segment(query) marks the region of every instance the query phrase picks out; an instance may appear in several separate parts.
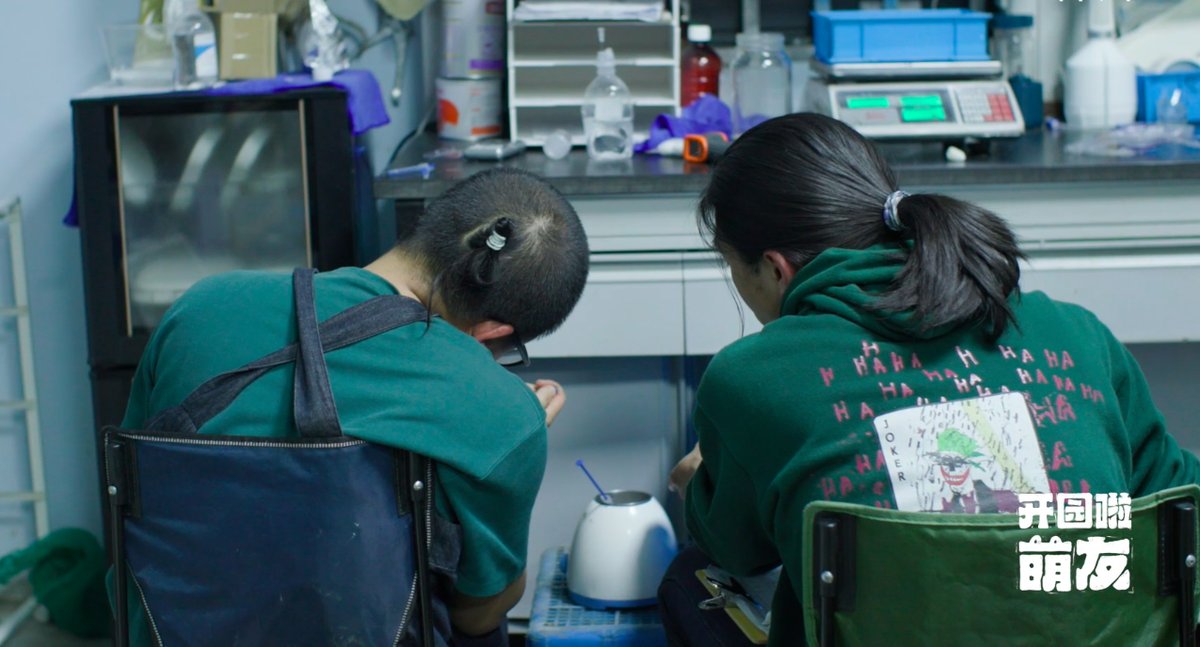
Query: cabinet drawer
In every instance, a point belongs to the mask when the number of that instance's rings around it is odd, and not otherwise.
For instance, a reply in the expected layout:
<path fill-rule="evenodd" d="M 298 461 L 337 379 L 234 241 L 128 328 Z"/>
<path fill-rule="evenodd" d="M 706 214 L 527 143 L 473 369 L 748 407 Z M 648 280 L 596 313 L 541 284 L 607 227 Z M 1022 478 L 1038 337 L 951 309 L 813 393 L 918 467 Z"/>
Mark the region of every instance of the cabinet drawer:
<path fill-rule="evenodd" d="M 587 285 L 578 304 L 561 328 L 547 337 L 531 343 L 528 350 L 533 357 L 670 356 L 684 354 L 684 318 L 682 261 L 679 253 L 655 254 L 593 254 Z"/>
<path fill-rule="evenodd" d="M 1200 339 L 1200 303 L 1190 291 L 1200 283 L 1200 251 L 1184 253 L 1091 253 L 1087 255 L 1031 255 L 1029 262 L 1022 267 L 1021 285 L 1023 290 L 1042 290 L 1055 299 L 1079 304 L 1094 312 L 1123 343 L 1188 341 Z"/>
<path fill-rule="evenodd" d="M 710 254 L 690 254 L 685 256 L 683 267 L 684 283 L 684 295 L 685 351 L 687 355 L 712 355 L 742 336 L 758 332 L 762 327 L 748 307 L 739 298 L 730 278 L 728 268 L 718 265 L 715 256 Z"/>

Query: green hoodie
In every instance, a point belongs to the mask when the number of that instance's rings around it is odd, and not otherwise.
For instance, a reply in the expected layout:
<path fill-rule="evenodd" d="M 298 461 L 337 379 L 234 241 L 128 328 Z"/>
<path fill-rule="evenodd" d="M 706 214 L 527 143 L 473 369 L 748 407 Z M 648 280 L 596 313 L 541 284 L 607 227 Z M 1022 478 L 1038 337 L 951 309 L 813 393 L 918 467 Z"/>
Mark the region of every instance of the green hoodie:
<path fill-rule="evenodd" d="M 758 333 L 736 341 L 714 357 L 699 386 L 694 419 L 704 460 L 689 486 L 685 505 L 688 528 L 699 547 L 715 562 L 736 575 L 749 575 L 782 563 L 785 569 L 774 602 L 770 645 L 804 644 L 800 602 L 803 510 L 813 500 L 833 500 L 900 509 L 1010 511 L 1017 491 L 1127 492 L 1136 497 L 1176 485 L 1200 482 L 1200 464 L 1168 434 L 1136 361 L 1095 316 L 1079 306 L 1058 302 L 1037 291 L 1012 296 L 1015 323 L 993 344 L 978 326 L 919 331 L 911 315 L 883 315 L 869 308 L 876 295 L 886 291 L 904 261 L 900 248 L 882 246 L 863 250 L 828 249 L 800 270 L 784 298 L 780 317 Z M 942 429 L 915 458 L 918 465 L 897 468 L 896 443 L 888 444 L 878 426 L 887 414 L 924 405 L 966 408 L 958 400 L 995 401 L 1002 393 L 1024 394 L 1027 442 L 991 449 L 968 426 Z M 1012 480 L 988 481 L 1013 462 L 1005 451 L 1025 460 L 1024 475 Z"/>

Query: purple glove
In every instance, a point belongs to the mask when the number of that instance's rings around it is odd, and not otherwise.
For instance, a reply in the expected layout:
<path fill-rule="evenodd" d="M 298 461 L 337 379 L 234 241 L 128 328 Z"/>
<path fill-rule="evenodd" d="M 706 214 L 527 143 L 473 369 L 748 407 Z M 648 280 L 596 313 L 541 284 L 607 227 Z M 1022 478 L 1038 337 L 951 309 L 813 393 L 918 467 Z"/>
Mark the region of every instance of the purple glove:
<path fill-rule="evenodd" d="M 677 117 L 670 114 L 661 114 L 656 117 L 649 130 L 649 138 L 635 147 L 635 152 L 644 153 L 653 150 L 664 141 L 674 138 L 680 138 L 688 134 L 701 134 L 711 132 L 722 132 L 728 136 L 732 135 L 732 122 L 730 108 L 717 97 L 710 95 L 705 95 L 682 110 L 682 114 Z"/>

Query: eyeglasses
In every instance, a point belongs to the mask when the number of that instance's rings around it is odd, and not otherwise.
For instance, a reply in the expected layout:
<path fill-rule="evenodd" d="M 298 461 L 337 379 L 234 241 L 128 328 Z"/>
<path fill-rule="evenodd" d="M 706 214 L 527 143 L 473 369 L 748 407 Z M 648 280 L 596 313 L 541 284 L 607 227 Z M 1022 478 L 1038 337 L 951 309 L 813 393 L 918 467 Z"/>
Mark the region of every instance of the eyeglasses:
<path fill-rule="evenodd" d="M 505 367 L 518 366 L 530 366 L 530 360 L 525 346 L 515 331 L 512 335 L 494 341 L 492 348 L 493 356 L 498 364 Z"/>

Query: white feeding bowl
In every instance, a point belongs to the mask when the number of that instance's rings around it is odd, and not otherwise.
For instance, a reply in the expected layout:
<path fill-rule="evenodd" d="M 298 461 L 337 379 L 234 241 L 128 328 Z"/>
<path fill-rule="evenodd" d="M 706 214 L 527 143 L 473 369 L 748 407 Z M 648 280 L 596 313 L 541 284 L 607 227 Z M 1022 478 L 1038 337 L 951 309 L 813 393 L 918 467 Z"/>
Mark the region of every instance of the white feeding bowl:
<path fill-rule="evenodd" d="M 577 604 L 593 609 L 641 607 L 655 604 L 658 584 L 677 551 L 676 539 L 670 522 L 660 503 L 646 492 L 617 490 L 608 492 L 610 498 L 605 502 L 599 494 L 589 503 L 576 529 L 568 563 L 567 586 L 570 599 Z"/>

